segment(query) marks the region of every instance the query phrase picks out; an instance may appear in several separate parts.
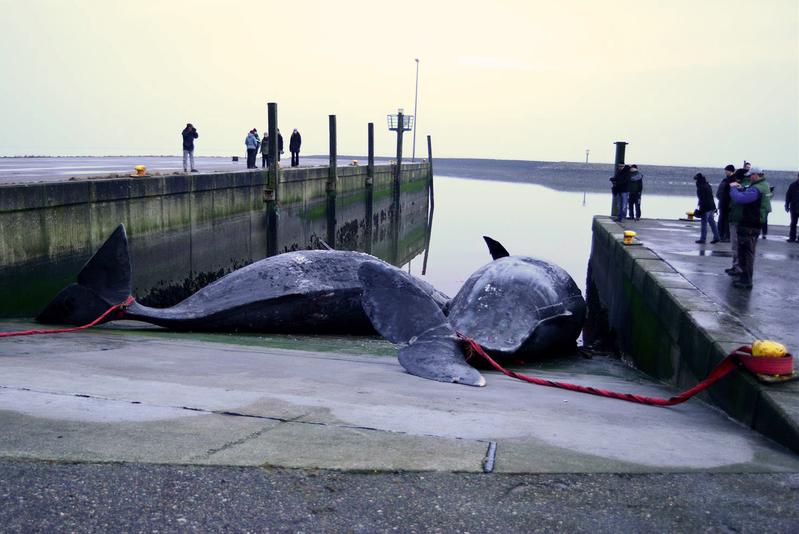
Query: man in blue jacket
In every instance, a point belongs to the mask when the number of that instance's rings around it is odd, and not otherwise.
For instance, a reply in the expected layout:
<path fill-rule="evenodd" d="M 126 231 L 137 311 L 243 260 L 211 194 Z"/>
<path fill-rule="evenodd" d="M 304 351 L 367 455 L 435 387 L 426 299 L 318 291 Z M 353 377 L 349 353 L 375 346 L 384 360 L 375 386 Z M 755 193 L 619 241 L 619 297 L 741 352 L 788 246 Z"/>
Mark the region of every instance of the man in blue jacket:
<path fill-rule="evenodd" d="M 761 228 L 771 210 L 770 199 L 770 186 L 766 181 L 763 172 L 757 167 L 752 166 L 747 173 L 750 180 L 750 186 L 745 188 L 738 182 L 730 183 L 730 191 L 731 201 L 741 207 L 741 218 L 737 225 L 739 267 L 742 271 L 739 278 L 732 283 L 735 287 L 749 289 L 753 288 L 753 272 L 756 247 Z"/>

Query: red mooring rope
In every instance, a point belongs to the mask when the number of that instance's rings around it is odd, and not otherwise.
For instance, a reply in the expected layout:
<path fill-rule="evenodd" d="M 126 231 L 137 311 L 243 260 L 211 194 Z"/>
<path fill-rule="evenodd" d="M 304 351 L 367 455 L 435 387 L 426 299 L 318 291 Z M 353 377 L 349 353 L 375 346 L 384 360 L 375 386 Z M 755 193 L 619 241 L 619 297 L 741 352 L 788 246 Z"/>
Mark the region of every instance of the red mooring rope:
<path fill-rule="evenodd" d="M 126 300 L 109 308 L 101 315 L 90 323 L 81 326 L 63 329 L 39 329 L 11 332 L 0 332 L 0 337 L 7 337 L 22 336 L 44 334 L 50 334 L 74 332 L 83 330 L 94 326 L 103 321 L 107 316 L 115 311 L 121 311 L 117 319 L 122 318 L 125 308 L 134 302 L 134 296 L 129 296 Z"/>
<path fill-rule="evenodd" d="M 606 390 L 569 383 L 549 380 L 526 375 L 505 369 L 487 354 L 479 344 L 472 339 L 459 333 L 458 337 L 465 343 L 470 356 L 476 353 L 482 357 L 497 370 L 512 378 L 538 385 L 558 388 L 636 403 L 655 406 L 672 406 L 686 401 L 695 395 L 709 387 L 735 369 L 738 358 L 738 352 L 742 351 L 746 352 L 747 347 L 742 347 L 731 353 L 712 370 L 706 379 L 689 389 L 668 399 L 643 396 Z"/>

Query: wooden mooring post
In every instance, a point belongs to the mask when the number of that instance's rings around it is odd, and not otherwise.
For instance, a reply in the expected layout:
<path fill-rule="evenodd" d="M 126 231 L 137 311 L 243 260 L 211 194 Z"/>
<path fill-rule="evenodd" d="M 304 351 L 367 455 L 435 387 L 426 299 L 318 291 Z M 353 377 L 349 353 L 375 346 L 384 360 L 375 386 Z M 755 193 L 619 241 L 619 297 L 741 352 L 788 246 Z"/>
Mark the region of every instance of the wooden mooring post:
<path fill-rule="evenodd" d="M 268 171 L 267 182 L 267 187 L 264 192 L 264 200 L 266 204 L 267 228 L 267 235 L 266 252 L 268 257 L 278 254 L 279 186 L 279 165 L 277 160 L 278 148 L 277 123 L 277 103 L 269 102 L 268 107 L 268 137 L 269 149 L 272 154 Z"/>
<path fill-rule="evenodd" d="M 367 176 L 365 182 L 365 217 L 364 240 L 364 251 L 368 253 L 372 252 L 373 225 L 374 207 L 374 123 L 369 122 L 367 128 L 368 155 L 367 168 Z"/>
<path fill-rule="evenodd" d="M 336 115 L 329 115 L 329 170 L 328 179 L 326 185 L 326 208 L 327 230 L 327 243 L 335 249 L 336 245 L 335 239 L 337 222 L 336 215 L 337 175 L 337 148 L 336 125 Z"/>

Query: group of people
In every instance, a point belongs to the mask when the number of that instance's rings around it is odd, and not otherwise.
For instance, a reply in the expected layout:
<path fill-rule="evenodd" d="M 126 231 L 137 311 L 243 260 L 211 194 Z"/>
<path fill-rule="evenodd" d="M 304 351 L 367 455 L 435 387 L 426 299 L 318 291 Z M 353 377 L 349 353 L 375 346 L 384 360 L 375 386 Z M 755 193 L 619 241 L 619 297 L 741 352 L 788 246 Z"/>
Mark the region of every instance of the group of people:
<path fill-rule="evenodd" d="M 643 175 L 639 170 L 637 164 L 629 165 L 619 164 L 613 177 L 611 177 L 614 211 L 617 221 L 620 222 L 626 217 L 630 219 L 637 220 L 641 219 L 641 200 L 643 189 Z"/>
<path fill-rule="evenodd" d="M 733 285 L 740 288 L 751 289 L 753 285 L 754 260 L 758 238 L 766 239 L 768 224 L 768 214 L 772 211 L 771 200 L 775 189 L 767 182 L 764 171 L 744 161 L 743 167 L 739 169 L 730 164 L 724 168 L 725 176 L 718 185 L 715 196 L 718 201 L 718 208 L 714 200 L 712 190 L 705 177 L 699 172 L 693 177 L 696 182 L 698 206 L 695 212 L 701 219 L 700 237 L 697 243 L 704 244 L 707 236 L 708 225 L 713 233 L 712 245 L 719 242 L 730 242 L 732 251 L 732 266 L 724 271 L 734 278 Z M 799 220 L 799 173 L 796 180 L 788 187 L 785 198 L 785 211 L 791 214 L 788 242 L 797 242 L 797 220 Z M 716 226 L 714 213 L 719 213 L 719 222 Z"/>
<path fill-rule="evenodd" d="M 725 175 L 717 187 L 715 195 L 705 176 L 701 172 L 694 175 L 698 205 L 694 213 L 701 223 L 698 244 L 706 244 L 708 227 L 712 233 L 711 244 L 730 242 L 732 251 L 732 266 L 724 271 L 733 278 L 733 286 L 750 290 L 753 286 L 754 257 L 759 236 L 765 239 L 768 231 L 768 215 L 772 210 L 771 204 L 774 188 L 767 182 L 764 171 L 744 160 L 743 168 L 737 169 L 731 164 L 724 168 Z M 637 220 L 641 217 L 641 196 L 643 189 L 643 176 L 636 165 L 626 165 L 620 164 L 611 180 L 613 197 L 613 213 L 617 222 L 627 218 Z M 799 173 L 788 189 L 785 198 L 785 209 L 790 215 L 791 220 L 787 242 L 799 243 L 797 236 L 797 223 L 799 219 Z M 718 226 L 715 219 L 716 212 L 719 216 Z"/>
<path fill-rule="evenodd" d="M 706 196 L 710 184 L 701 184 L 702 178 L 695 177 L 697 184 L 697 195 L 700 199 L 699 211 L 702 217 L 702 225 L 699 243 L 703 243 L 706 235 L 706 226 L 710 225 L 714 238 L 711 243 L 730 241 L 732 252 L 732 266 L 724 271 L 734 278 L 733 286 L 750 290 L 753 286 L 753 278 L 754 262 L 757 242 L 767 222 L 768 214 L 772 211 L 771 204 L 774 189 L 768 183 L 762 170 L 745 161 L 742 169 L 736 169 L 731 163 L 724 168 L 725 175 L 717 189 L 716 198 L 720 201 L 717 209 L 711 193 L 709 205 Z M 717 210 L 720 215 L 720 224 L 716 227 L 713 215 Z"/>
<path fill-rule="evenodd" d="M 259 148 L 262 155 L 262 168 L 266 168 L 274 158 L 270 153 L 271 148 L 268 139 L 268 135 L 261 141 L 256 128 L 252 128 L 245 139 L 245 146 L 247 150 L 247 169 L 257 169 L 256 158 Z M 194 140 L 199 137 L 197 129 L 191 123 L 187 123 L 182 132 L 183 164 L 183 172 L 198 172 L 195 166 L 194 153 Z M 295 128 L 290 138 L 289 148 L 291 155 L 291 167 L 299 166 L 299 156 L 302 140 L 299 131 Z M 283 139 L 278 128 L 278 146 L 277 161 L 281 160 L 280 156 L 284 151 Z"/>
<path fill-rule="evenodd" d="M 253 128 L 248 134 L 245 139 L 245 145 L 247 152 L 247 169 L 257 169 L 256 160 L 257 153 L 260 151 L 262 159 L 262 168 L 270 167 L 273 161 L 280 162 L 280 157 L 284 152 L 284 141 L 279 129 L 277 129 L 277 149 L 276 160 L 272 152 L 272 147 L 269 141 L 269 136 L 265 135 L 262 141 L 258 134 L 257 129 Z M 289 148 L 291 155 L 291 167 L 295 167 L 299 165 L 299 156 L 302 140 L 299 131 L 295 128 L 290 138 Z"/>

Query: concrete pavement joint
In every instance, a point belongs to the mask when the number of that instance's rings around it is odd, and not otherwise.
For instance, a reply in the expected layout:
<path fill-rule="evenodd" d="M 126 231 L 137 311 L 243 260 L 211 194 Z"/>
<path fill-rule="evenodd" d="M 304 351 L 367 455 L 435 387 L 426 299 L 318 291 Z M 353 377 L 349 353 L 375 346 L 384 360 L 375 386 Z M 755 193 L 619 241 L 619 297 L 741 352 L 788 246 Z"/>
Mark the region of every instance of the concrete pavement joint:
<path fill-rule="evenodd" d="M 64 393 L 14 386 L 0 385 L 0 389 L 29 392 L 64 397 L 76 397 L 103 401 L 127 403 L 151 407 L 178 409 L 212 415 L 247 418 L 273 421 L 279 423 L 309 425 L 354 430 L 359 430 L 400 435 L 415 435 L 405 431 L 391 430 L 359 425 L 341 424 L 334 424 L 318 421 L 301 421 L 300 419 L 310 414 L 306 413 L 290 418 L 274 416 L 251 414 L 227 410 L 211 410 L 203 408 L 190 406 L 179 406 L 155 404 L 129 400 L 77 393 Z M 492 443 L 496 449 L 496 442 L 489 441 L 489 451 L 483 464 L 488 466 L 489 456 L 491 469 L 493 469 L 495 455 L 491 448 Z M 456 441 L 463 439 L 480 443 L 486 443 L 486 440 L 477 439 L 471 440 L 466 438 L 456 437 Z M 417 434 L 425 437 L 440 438 L 436 434 Z M 249 436 L 242 439 L 241 443 L 245 442 L 257 436 Z M 218 452 L 228 447 L 224 445 L 214 452 Z"/>

